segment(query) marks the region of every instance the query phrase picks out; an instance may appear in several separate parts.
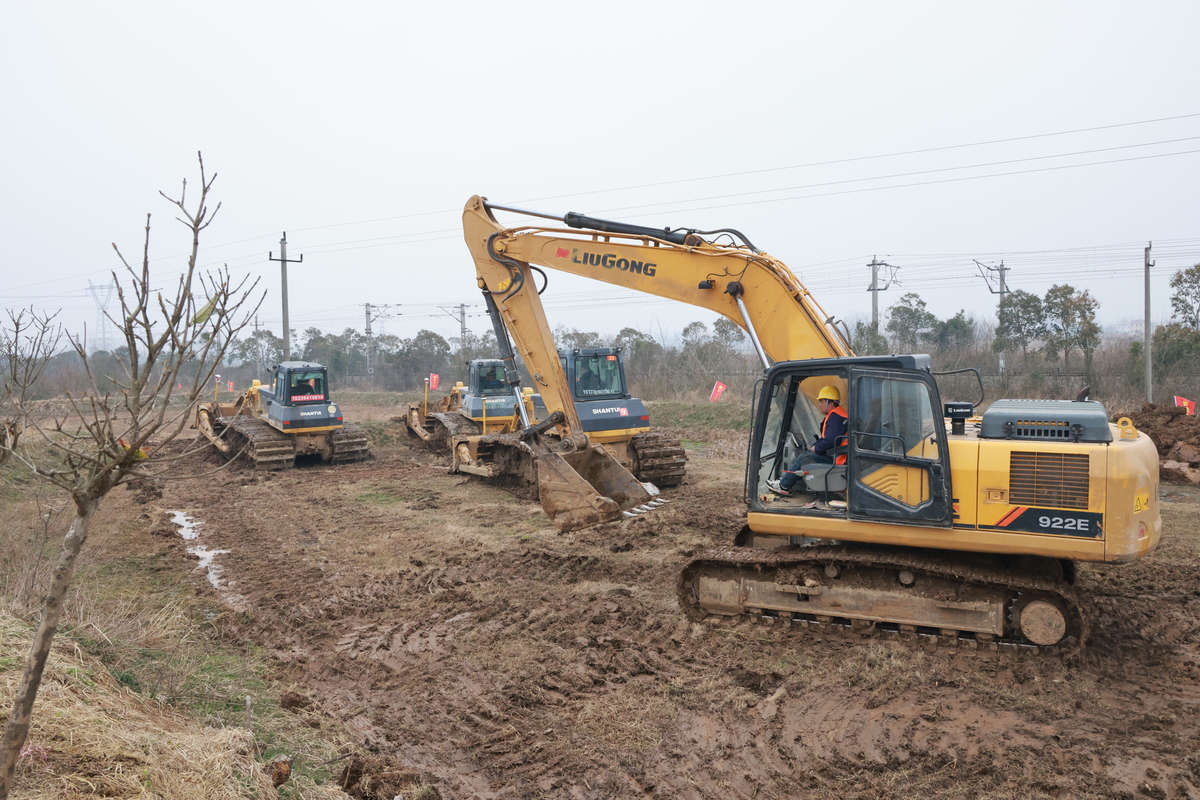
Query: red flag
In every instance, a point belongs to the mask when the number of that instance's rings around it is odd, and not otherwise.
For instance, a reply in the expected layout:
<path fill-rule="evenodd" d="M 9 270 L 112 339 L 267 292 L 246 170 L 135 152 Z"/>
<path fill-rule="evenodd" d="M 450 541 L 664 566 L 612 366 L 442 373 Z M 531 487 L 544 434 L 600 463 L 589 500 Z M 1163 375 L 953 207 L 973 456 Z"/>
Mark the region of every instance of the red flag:
<path fill-rule="evenodd" d="M 437 390 L 439 385 L 440 375 L 436 373 L 430 373 L 429 378 L 429 386 L 430 390 Z"/>
<path fill-rule="evenodd" d="M 719 380 L 716 381 L 710 396 L 710 402 L 718 402 L 728 386 Z"/>
<path fill-rule="evenodd" d="M 234 391 L 234 382 L 231 380 L 227 382 L 227 391 L 232 392 Z"/>
<path fill-rule="evenodd" d="M 1196 401 L 1192 401 L 1180 396 L 1174 396 L 1175 406 L 1180 407 L 1185 407 L 1187 415 L 1195 415 Z"/>

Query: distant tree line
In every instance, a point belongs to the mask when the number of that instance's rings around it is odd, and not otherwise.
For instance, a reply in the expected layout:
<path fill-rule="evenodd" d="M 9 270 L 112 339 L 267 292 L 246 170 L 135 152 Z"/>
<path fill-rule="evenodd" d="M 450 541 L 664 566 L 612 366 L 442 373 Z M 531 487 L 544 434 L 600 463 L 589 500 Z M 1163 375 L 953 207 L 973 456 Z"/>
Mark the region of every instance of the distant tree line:
<path fill-rule="evenodd" d="M 1004 396 L 1071 397 L 1086 384 L 1094 395 L 1132 404 L 1142 393 L 1144 365 L 1143 342 L 1104 338 L 1096 317 L 1100 303 L 1087 291 L 1062 283 L 1040 296 L 1018 289 L 1002 296 L 993 319 L 978 319 L 961 310 L 947 319 L 939 319 L 916 292 L 905 294 L 883 314 L 879 331 L 860 319 L 848 327 L 850 346 L 859 355 L 929 352 L 938 372 L 974 367 Z M 620 346 L 632 391 L 648 400 L 707 396 L 717 380 L 729 385 L 729 397 L 746 400 L 762 370 L 742 328 L 723 317 L 712 323 L 692 322 L 672 341 L 628 326 L 612 336 L 560 326 L 554 332 L 559 348 Z M 419 391 L 429 373 L 438 373 L 445 386 L 466 377 L 465 361 L 498 356 L 493 332 L 446 338 L 426 329 L 409 338 L 381 334 L 372 341 L 352 328 L 335 335 L 311 326 L 292 338 L 292 359 L 320 362 L 329 368 L 335 391 L 340 388 Z M 1179 270 L 1171 279 L 1173 321 L 1154 329 L 1152 347 L 1156 400 L 1173 394 L 1200 395 L 1200 266 Z M 282 360 L 283 342 L 273 331 L 259 329 L 230 343 L 221 370 L 223 381 L 232 380 L 239 389 L 255 377 L 266 381 L 270 367 Z M 54 396 L 80 381 L 78 355 L 69 350 L 48 363 L 39 392 Z M 103 387 L 107 375 L 119 375 L 123 349 L 94 355 L 91 365 Z M 949 381 L 962 399 L 971 399 L 964 378 Z"/>

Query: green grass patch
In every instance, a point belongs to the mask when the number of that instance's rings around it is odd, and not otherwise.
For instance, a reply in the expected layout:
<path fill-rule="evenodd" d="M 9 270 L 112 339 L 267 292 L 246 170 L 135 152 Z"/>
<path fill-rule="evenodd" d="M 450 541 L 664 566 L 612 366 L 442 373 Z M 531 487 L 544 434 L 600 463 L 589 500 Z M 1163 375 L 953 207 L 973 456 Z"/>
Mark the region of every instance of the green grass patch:
<path fill-rule="evenodd" d="M 671 401 L 646 401 L 646 406 L 649 411 L 651 424 L 658 428 L 748 430 L 750 426 L 750 404 L 695 402 Z"/>
<path fill-rule="evenodd" d="M 335 402 L 355 405 L 392 407 L 401 405 L 401 395 L 395 392 L 373 391 L 350 391 L 342 390 L 333 392 L 333 398 Z"/>
<path fill-rule="evenodd" d="M 371 445 L 376 446 L 390 446 L 408 440 L 408 434 L 404 424 L 387 421 L 373 421 L 371 422 L 360 422 L 354 423 L 364 431 Z"/>
<path fill-rule="evenodd" d="M 269 653 L 219 630 L 229 610 L 209 599 L 197 597 L 189 575 L 191 563 L 181 558 L 146 555 L 114 559 L 95 549 L 88 555 L 99 560 L 79 572 L 69 603 L 73 618 L 60 630 L 60 637 L 70 637 L 87 653 L 98 658 L 119 683 L 140 694 L 176 708 L 204 724 L 215 727 L 251 726 L 266 761 L 277 752 L 296 755 L 292 778 L 280 797 L 305 797 L 314 786 L 335 784 L 339 770 L 337 732 L 308 728 L 296 714 L 281 707 L 281 696 L 286 688 L 272 678 L 274 666 Z M 0 670 L 23 661 L 14 654 L 0 661 Z M 90 686 L 89 674 L 75 671 L 72 677 Z"/>

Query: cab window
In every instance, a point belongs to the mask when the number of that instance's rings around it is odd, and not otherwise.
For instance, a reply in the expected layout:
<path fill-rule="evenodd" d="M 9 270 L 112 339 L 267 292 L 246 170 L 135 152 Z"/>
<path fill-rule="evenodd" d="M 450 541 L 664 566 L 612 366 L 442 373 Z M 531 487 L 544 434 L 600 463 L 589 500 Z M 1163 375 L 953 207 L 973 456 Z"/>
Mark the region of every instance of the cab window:
<path fill-rule="evenodd" d="M 298 371 L 291 374 L 290 397 L 293 401 L 316 401 L 325 399 L 325 374 L 319 371 Z"/>
<path fill-rule="evenodd" d="M 508 395 L 510 392 L 504 380 L 504 368 L 500 365 L 485 365 L 480 366 L 479 379 L 479 389 L 481 394 L 489 396 Z"/>
<path fill-rule="evenodd" d="M 575 364 L 574 387 L 575 394 L 580 397 L 616 395 L 624 393 L 619 357 L 615 355 L 598 355 L 582 356 L 576 358 Z"/>

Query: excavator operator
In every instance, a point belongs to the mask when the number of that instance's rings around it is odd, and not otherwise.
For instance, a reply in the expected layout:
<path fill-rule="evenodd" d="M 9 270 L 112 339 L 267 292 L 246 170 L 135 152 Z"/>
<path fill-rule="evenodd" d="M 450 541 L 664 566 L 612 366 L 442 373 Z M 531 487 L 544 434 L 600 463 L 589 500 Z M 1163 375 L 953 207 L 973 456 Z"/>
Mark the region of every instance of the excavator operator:
<path fill-rule="evenodd" d="M 818 408 L 824 416 L 822 423 L 820 436 L 811 448 L 800 455 L 779 481 L 767 480 L 767 487 L 775 494 L 784 496 L 788 495 L 795 484 L 801 479 L 804 465 L 813 463 L 830 464 L 845 464 L 846 458 L 844 453 L 834 454 L 835 448 L 845 443 L 848 426 L 848 414 L 840 405 L 840 391 L 836 386 L 826 385 L 818 392 Z"/>

